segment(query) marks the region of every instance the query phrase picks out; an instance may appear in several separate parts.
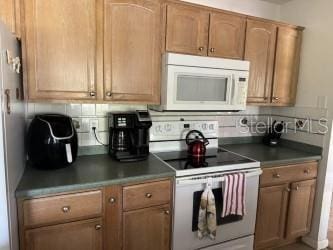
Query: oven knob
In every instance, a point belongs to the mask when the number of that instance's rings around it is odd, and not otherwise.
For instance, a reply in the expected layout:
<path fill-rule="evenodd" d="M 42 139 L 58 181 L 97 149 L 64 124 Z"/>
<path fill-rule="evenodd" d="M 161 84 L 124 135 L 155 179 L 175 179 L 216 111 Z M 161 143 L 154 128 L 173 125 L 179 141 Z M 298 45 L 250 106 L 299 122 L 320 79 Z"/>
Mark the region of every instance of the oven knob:
<path fill-rule="evenodd" d="M 207 124 L 205 123 L 206 124 L 202 124 L 202 128 L 203 130 L 207 130 Z"/>
<path fill-rule="evenodd" d="M 209 124 L 209 130 L 214 130 L 214 124 Z"/>

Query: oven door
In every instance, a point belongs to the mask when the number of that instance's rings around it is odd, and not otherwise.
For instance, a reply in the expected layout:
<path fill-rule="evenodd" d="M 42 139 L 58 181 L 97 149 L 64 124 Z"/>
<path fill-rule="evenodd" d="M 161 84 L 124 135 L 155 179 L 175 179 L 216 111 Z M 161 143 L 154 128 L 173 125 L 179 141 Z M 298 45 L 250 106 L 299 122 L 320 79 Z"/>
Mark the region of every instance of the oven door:
<path fill-rule="evenodd" d="M 223 182 L 221 182 L 221 174 L 219 175 L 215 174 L 216 178 L 213 177 L 213 184 L 212 188 L 215 198 L 217 214 L 217 225 L 218 223 L 216 239 L 212 240 L 208 237 L 202 239 L 198 239 L 197 234 L 198 205 L 200 202 L 200 194 L 205 188 L 207 181 L 208 180 L 202 179 L 181 178 L 176 180 L 174 211 L 173 236 L 173 250 L 190 250 L 199 249 L 218 244 L 228 241 L 244 237 L 254 235 L 255 227 L 257 204 L 258 192 L 260 169 L 253 169 L 246 172 L 245 203 L 245 209 L 246 213 L 243 217 L 237 216 L 230 216 L 224 219 L 220 218 L 222 207 L 222 190 Z"/>
<path fill-rule="evenodd" d="M 167 72 L 167 110 L 213 110 L 230 109 L 233 101 L 233 95 L 235 95 L 235 80 L 234 71 L 218 69 L 195 67 L 168 65 Z"/>

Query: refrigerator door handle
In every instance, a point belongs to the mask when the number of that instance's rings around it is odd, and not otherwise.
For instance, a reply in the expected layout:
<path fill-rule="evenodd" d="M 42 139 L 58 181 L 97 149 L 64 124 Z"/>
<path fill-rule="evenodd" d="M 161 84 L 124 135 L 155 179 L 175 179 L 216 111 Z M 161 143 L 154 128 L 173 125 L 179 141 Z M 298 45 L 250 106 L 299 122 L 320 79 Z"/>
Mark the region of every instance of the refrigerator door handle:
<path fill-rule="evenodd" d="M 9 116 L 11 114 L 10 99 L 10 89 L 6 89 L 5 91 L 6 101 L 6 111 Z"/>

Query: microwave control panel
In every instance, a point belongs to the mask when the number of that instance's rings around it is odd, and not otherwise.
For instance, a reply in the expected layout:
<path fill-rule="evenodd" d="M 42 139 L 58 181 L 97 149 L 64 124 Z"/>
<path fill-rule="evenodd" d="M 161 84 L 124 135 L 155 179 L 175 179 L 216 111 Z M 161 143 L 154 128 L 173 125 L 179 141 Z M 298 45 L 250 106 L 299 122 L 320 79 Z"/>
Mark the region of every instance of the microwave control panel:
<path fill-rule="evenodd" d="M 248 84 L 248 79 L 244 77 L 239 77 L 237 80 L 236 84 L 237 86 L 237 92 L 236 97 L 237 95 L 236 104 L 239 105 L 246 105 L 247 98 Z"/>

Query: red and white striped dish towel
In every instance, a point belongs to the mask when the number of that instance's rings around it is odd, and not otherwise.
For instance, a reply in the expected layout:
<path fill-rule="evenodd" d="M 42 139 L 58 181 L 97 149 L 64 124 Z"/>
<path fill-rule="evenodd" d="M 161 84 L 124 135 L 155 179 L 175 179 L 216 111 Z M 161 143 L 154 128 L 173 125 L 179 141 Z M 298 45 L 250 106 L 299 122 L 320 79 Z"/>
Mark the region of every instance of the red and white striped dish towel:
<path fill-rule="evenodd" d="M 243 173 L 234 173 L 236 174 L 225 175 L 224 189 L 222 193 L 223 193 L 223 208 L 221 218 L 225 217 L 229 215 L 235 215 L 244 216 L 246 211 L 245 210 L 245 185 L 246 187 L 245 178 L 245 174 Z"/>

